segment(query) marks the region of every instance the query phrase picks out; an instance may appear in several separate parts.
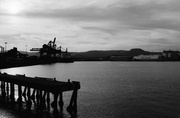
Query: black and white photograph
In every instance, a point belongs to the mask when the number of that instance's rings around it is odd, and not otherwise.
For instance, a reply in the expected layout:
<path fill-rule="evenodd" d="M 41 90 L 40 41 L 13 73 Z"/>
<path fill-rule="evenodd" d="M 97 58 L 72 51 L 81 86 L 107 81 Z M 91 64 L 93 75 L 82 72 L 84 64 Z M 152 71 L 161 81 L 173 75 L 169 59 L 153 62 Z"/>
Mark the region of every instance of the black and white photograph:
<path fill-rule="evenodd" d="M 180 118 L 180 0 L 0 0 L 0 118 Z"/>

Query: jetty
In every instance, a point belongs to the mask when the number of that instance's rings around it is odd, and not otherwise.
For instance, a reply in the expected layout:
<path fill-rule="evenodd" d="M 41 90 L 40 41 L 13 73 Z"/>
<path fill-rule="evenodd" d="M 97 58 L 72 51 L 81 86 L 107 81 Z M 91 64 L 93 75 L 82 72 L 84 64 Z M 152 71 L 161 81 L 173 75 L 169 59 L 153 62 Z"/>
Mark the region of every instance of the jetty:
<path fill-rule="evenodd" d="M 64 102 L 63 101 L 63 92 L 70 91 L 72 91 L 72 95 L 68 106 L 66 110 L 71 113 L 76 113 L 77 111 L 77 95 L 78 91 L 80 88 L 80 83 L 76 81 L 72 81 L 72 83 L 69 79 L 67 82 L 59 81 L 57 81 L 56 78 L 52 78 L 34 77 L 28 77 L 24 75 L 10 75 L 6 73 L 0 73 L 0 84 L 1 84 L 0 88 L 1 98 L 3 103 L 7 103 L 7 102 L 12 104 L 17 103 L 19 109 L 22 109 L 23 104 L 25 104 L 27 110 L 31 110 L 33 105 L 34 106 L 40 111 L 50 111 L 51 108 L 55 116 L 58 114 L 62 113 L 63 109 Z M 16 100 L 15 95 L 15 91 L 18 96 L 16 96 L 17 98 Z M 53 100 L 49 99 L 53 98 Z"/>

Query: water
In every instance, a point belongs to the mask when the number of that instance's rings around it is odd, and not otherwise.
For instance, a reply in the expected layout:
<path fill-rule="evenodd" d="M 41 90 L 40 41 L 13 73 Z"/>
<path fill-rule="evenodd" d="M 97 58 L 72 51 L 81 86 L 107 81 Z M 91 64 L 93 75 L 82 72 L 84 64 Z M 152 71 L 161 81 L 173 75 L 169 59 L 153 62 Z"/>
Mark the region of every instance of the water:
<path fill-rule="evenodd" d="M 32 77 L 36 76 L 56 78 L 61 81 L 68 81 L 69 78 L 72 81 L 80 81 L 81 85 L 81 88 L 78 92 L 78 118 L 179 118 L 180 116 L 180 62 L 76 62 L 74 63 L 68 63 L 70 64 L 61 63 L 49 65 L 39 65 L 35 66 L 25 67 L 6 69 L 1 70 L 1 72 L 5 72 L 11 74 L 25 74 Z M 63 93 L 64 97 L 65 107 L 68 105 L 71 93 L 71 92 Z M 64 118 L 70 117 L 64 109 Z M 4 110 L 0 109 L 0 113 Z"/>

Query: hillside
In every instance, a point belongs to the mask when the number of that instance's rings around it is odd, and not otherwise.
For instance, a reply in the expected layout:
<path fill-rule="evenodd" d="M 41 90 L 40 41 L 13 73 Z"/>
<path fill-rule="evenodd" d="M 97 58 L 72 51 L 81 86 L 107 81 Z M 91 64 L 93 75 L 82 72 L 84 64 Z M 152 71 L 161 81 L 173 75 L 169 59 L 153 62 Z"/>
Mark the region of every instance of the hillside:
<path fill-rule="evenodd" d="M 122 57 L 124 61 L 125 60 L 131 60 L 132 58 L 132 57 L 140 55 L 144 55 L 157 54 L 162 54 L 159 52 L 153 52 L 145 51 L 139 48 L 134 48 L 136 49 L 132 49 L 128 51 L 129 50 L 95 50 L 84 52 L 71 52 L 71 54 L 75 61 L 103 61 L 112 60 L 110 59 L 113 55 L 114 56 Z M 28 56 L 39 56 L 39 53 L 35 52 L 28 52 Z M 21 53 L 26 54 L 26 52 L 20 51 Z"/>
<path fill-rule="evenodd" d="M 159 54 L 161 53 L 157 52 L 150 52 L 142 50 L 143 49 L 135 48 L 137 49 L 132 49 L 128 51 L 124 50 L 113 50 L 105 51 L 99 50 L 98 52 L 98 50 L 83 52 L 72 52 L 72 55 L 75 60 L 87 60 L 85 61 L 90 60 L 90 61 L 93 60 L 110 60 L 108 59 L 112 56 L 118 56 L 132 58 L 130 57 L 141 55 Z"/>

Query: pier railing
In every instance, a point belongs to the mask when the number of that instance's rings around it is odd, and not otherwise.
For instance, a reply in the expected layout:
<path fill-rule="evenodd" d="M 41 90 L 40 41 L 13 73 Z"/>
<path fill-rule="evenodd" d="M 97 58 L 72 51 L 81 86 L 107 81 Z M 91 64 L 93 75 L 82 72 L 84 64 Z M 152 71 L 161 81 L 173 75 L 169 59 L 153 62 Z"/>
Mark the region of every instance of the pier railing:
<path fill-rule="evenodd" d="M 63 109 L 64 102 L 63 101 L 63 92 L 68 91 L 73 91 L 72 94 L 69 105 L 67 108 L 67 111 L 76 113 L 77 111 L 77 92 L 79 88 L 80 90 L 80 83 L 76 81 L 69 82 L 71 81 L 69 79 L 67 82 L 57 81 L 56 78 L 50 79 L 52 78 L 33 77 L 35 78 L 29 77 L 24 76 L 26 75 L 10 75 L 6 73 L 0 73 L 1 89 L 1 93 L 2 101 L 5 102 L 9 102 L 13 103 L 17 101 L 18 103 L 19 109 L 21 109 L 23 100 L 24 100 L 26 104 L 26 108 L 30 110 L 33 104 L 38 107 L 36 108 L 41 111 L 53 109 L 53 114 L 62 113 Z M 15 85 L 17 85 L 18 93 L 18 98 L 16 101 L 15 96 Z M 53 96 L 53 101 L 51 104 L 50 101 L 50 92 Z M 60 109 L 59 111 L 58 109 L 58 104 Z"/>

